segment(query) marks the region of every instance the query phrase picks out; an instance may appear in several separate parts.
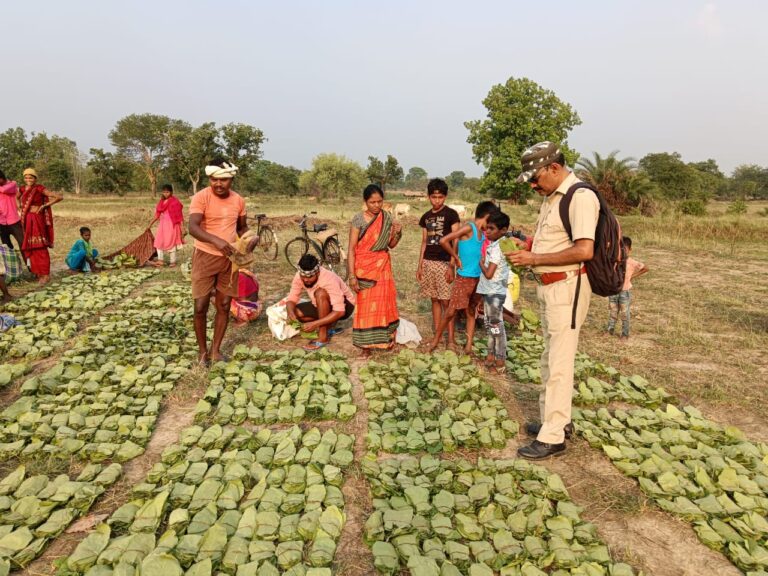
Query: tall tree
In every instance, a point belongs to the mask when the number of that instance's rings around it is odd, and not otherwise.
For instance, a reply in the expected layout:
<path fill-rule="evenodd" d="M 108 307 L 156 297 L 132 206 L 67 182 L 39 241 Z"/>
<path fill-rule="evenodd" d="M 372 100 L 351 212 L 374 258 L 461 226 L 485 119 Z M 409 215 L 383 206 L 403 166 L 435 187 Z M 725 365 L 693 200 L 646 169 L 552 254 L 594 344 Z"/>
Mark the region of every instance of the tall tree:
<path fill-rule="evenodd" d="M 696 170 L 699 176 L 702 195 L 708 198 L 725 194 L 727 187 L 727 181 L 725 176 L 721 171 L 717 163 L 714 159 L 709 159 L 704 161 L 688 163 L 688 166 Z"/>
<path fill-rule="evenodd" d="M 577 175 L 583 180 L 595 186 L 613 209 L 620 213 L 624 213 L 632 206 L 628 197 L 629 185 L 636 171 L 636 161 L 632 158 L 617 158 L 618 152 L 616 149 L 604 157 L 597 152 L 593 152 L 594 160 L 582 157 L 577 162 Z"/>
<path fill-rule="evenodd" d="M 729 182 L 729 196 L 734 198 L 753 199 L 768 199 L 768 169 L 754 164 L 738 166 L 733 172 Z"/>
<path fill-rule="evenodd" d="M 134 163 L 129 159 L 111 152 L 107 152 L 100 148 L 90 148 L 90 158 L 87 164 L 92 176 L 89 180 L 89 189 L 93 192 L 100 192 L 115 193 L 122 195 L 128 191 L 133 174 Z"/>
<path fill-rule="evenodd" d="M 245 185 L 248 191 L 264 194 L 273 195 L 296 195 L 299 191 L 299 179 L 301 171 L 291 166 L 284 166 L 278 163 L 272 162 L 265 160 L 258 160 L 251 168 L 245 180 Z"/>
<path fill-rule="evenodd" d="M 366 174 L 370 182 L 383 187 L 382 184 L 385 178 L 385 173 L 384 164 L 379 158 L 372 156 L 368 156 L 368 164 L 366 168 Z"/>
<path fill-rule="evenodd" d="M 346 197 L 354 193 L 359 193 L 365 186 L 367 179 L 365 170 L 356 162 L 342 155 L 330 154 L 321 154 L 314 158 L 311 169 L 302 173 L 299 181 L 301 188 L 318 191 L 322 198 L 333 194 L 341 201 Z"/>
<path fill-rule="evenodd" d="M 387 159 L 383 162 L 374 156 L 369 156 L 369 163 L 366 169 L 366 173 L 370 181 L 379 185 L 384 191 L 390 185 L 403 179 L 403 170 L 398 161 L 393 155 L 387 155 Z"/>
<path fill-rule="evenodd" d="M 659 189 L 662 196 L 673 200 L 690 199 L 707 200 L 702 190 L 702 180 L 698 171 L 683 161 L 679 152 L 671 153 L 653 153 L 645 155 L 639 162 L 639 167 Z"/>
<path fill-rule="evenodd" d="M 425 188 L 426 186 L 428 175 L 427 171 L 423 168 L 416 166 L 412 166 L 409 170 L 405 177 L 405 185 L 410 189 L 420 190 Z"/>
<path fill-rule="evenodd" d="M 120 119 L 109 135 L 110 140 L 120 154 L 141 165 L 150 184 L 152 194 L 156 195 L 158 174 L 166 165 L 169 142 L 168 135 L 172 129 L 178 129 L 186 125 L 183 121 L 175 120 L 163 115 L 147 114 L 133 114 Z"/>
<path fill-rule="evenodd" d="M 450 189 L 454 190 L 460 188 L 464 185 L 466 178 L 465 172 L 461 171 L 453 171 L 446 177 L 446 181 Z"/>
<path fill-rule="evenodd" d="M 31 148 L 25 132 L 20 126 L 16 128 L 10 128 L 0 134 L 0 166 L 8 178 L 21 181 L 23 170 L 28 167 L 31 160 Z"/>
<path fill-rule="evenodd" d="M 238 123 L 231 123 L 221 126 L 220 131 L 220 143 L 223 154 L 239 168 L 241 174 L 246 175 L 251 167 L 262 157 L 261 145 L 267 140 L 262 131 L 254 126 Z"/>
<path fill-rule="evenodd" d="M 168 149 L 169 167 L 172 172 L 187 180 L 191 183 L 193 195 L 197 192 L 199 183 L 202 176 L 204 167 L 208 161 L 221 153 L 217 140 L 218 132 L 213 122 L 207 122 L 196 128 L 181 124 L 170 129 L 168 135 Z"/>
<path fill-rule="evenodd" d="M 562 101 L 551 91 L 526 78 L 510 78 L 506 83 L 493 86 L 483 102 L 487 110 L 487 119 L 464 122 L 469 132 L 467 142 L 471 144 L 475 161 L 482 164 L 486 170 L 481 182 L 480 192 L 495 194 L 500 197 L 507 197 L 519 201 L 525 200 L 531 192 L 529 186 L 516 184 L 515 180 L 521 171 L 521 156 L 525 149 L 538 142 L 548 140 L 560 143 L 569 163 L 575 162 L 578 155 L 568 147 L 567 140 L 570 131 L 581 123 L 579 116 L 570 105 Z"/>

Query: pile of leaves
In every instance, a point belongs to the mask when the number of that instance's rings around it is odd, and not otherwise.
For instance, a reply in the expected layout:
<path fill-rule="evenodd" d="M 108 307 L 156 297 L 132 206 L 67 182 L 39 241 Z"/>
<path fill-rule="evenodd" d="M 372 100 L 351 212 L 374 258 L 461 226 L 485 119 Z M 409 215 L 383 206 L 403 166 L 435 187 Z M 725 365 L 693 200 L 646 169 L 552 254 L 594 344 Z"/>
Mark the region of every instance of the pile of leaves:
<path fill-rule="evenodd" d="M 65 473 L 51 478 L 45 475 L 29 475 L 23 464 L 0 481 L 0 573 L 7 574 L 11 568 L 23 568 L 39 555 L 49 540 L 59 535 L 74 520 L 87 512 L 97 497 L 120 477 L 122 470 L 118 463 L 103 467 L 97 463 L 86 466 L 74 480 Z"/>
<path fill-rule="evenodd" d="M 687 407 L 682 411 L 669 404 L 664 410 L 637 409 L 629 411 L 619 410 L 574 410 L 574 422 L 578 431 L 594 447 L 602 450 L 625 475 L 638 479 L 641 489 L 664 510 L 691 522 L 701 541 L 709 547 L 722 552 L 740 569 L 760 574 L 768 573 L 768 444 L 749 442 L 739 429 L 729 426 L 723 427 L 707 419 L 695 408 Z"/>
<path fill-rule="evenodd" d="M 328 430 L 322 434 L 316 427 L 303 432 L 298 426 L 279 431 L 264 428 L 255 433 L 242 428 L 214 426 L 192 426 L 181 431 L 179 444 L 170 445 L 163 451 L 161 461 L 148 472 L 144 482 L 133 488 L 133 499 L 116 510 L 109 519 L 83 540 L 63 565 L 60 574 L 140 574 L 161 576 L 226 574 L 244 576 L 275 576 L 282 574 L 324 576 L 331 574 L 330 568 L 345 519 L 342 491 L 343 471 L 352 462 L 354 437 Z"/>
<path fill-rule="evenodd" d="M 28 294 L 4 306 L 4 311 L 13 315 L 22 324 L 0 333 L 0 359 L 23 358 L 28 361 L 49 356 L 56 350 L 64 346 L 65 342 L 77 333 L 79 323 L 92 318 L 93 314 L 123 299 L 139 285 L 157 273 L 153 270 L 139 270 L 127 273 L 78 275 L 67 277 L 42 289 Z"/>
<path fill-rule="evenodd" d="M 213 420 L 220 424 L 239 424 L 247 420 L 255 424 L 295 422 L 306 420 L 334 420 L 347 421 L 353 417 L 357 409 L 352 400 L 351 385 L 348 376 L 350 369 L 343 356 L 331 354 L 324 351 L 318 354 L 307 354 L 302 350 L 267 352 L 255 348 L 249 349 L 241 345 L 234 351 L 233 360 L 228 363 L 218 363 L 210 371 L 211 383 L 198 405 L 195 413 L 200 421 L 213 412 Z"/>
<path fill-rule="evenodd" d="M 480 458 L 476 466 L 466 460 L 448 461 L 426 455 L 418 459 L 412 457 L 379 461 L 369 456 L 363 460 L 362 467 L 370 483 L 374 509 L 364 526 L 364 539 L 372 549 L 376 569 L 383 574 L 398 574 L 406 567 L 412 576 L 491 576 L 498 573 L 504 576 L 584 575 L 627 576 L 634 574 L 630 566 L 612 562 L 607 548 L 599 539 L 595 526 L 581 519 L 580 510 L 570 499 L 560 477 L 522 460 L 489 460 Z"/>
<path fill-rule="evenodd" d="M 407 350 L 395 356 L 389 364 L 369 363 L 360 369 L 359 374 L 368 404 L 369 419 L 366 440 L 367 448 L 374 452 L 400 453 L 426 451 L 430 453 L 449 452 L 459 448 L 503 448 L 509 439 L 518 433 L 518 424 L 509 419 L 507 410 L 496 396 L 491 386 L 479 377 L 477 368 L 468 356 L 459 357 L 451 352 L 430 355 L 420 354 Z"/>
<path fill-rule="evenodd" d="M 27 362 L 14 363 L 16 364 L 6 363 L 0 364 L 0 388 L 10 385 L 22 376 L 28 373 L 33 367 Z"/>

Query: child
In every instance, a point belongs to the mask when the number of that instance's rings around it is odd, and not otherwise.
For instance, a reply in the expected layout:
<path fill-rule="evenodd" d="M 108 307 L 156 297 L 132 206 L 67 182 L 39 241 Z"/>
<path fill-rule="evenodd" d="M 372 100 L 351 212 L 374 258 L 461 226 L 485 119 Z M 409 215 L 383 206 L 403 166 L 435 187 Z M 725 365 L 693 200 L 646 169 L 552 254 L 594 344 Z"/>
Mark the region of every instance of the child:
<path fill-rule="evenodd" d="M 510 221 L 509 216 L 499 210 L 490 215 L 486 228 L 486 236 L 491 243 L 487 247 L 485 257 L 480 259 L 480 267 L 482 272 L 476 292 L 484 297 L 484 319 L 488 335 L 488 350 L 485 366 L 488 370 L 502 374 L 505 372 L 506 352 L 506 336 L 503 318 L 503 308 L 508 289 L 509 267 L 499 245 L 499 239 L 505 235 L 508 229 Z"/>
<path fill-rule="evenodd" d="M 176 267 L 176 249 L 183 246 L 183 205 L 173 194 L 173 189 L 171 185 L 167 184 L 162 187 L 162 197 L 156 207 L 155 218 L 149 223 L 149 228 L 160 219 L 154 243 L 158 255 L 155 265 L 160 267 L 164 266 L 164 252 L 169 252 L 169 267 Z"/>
<path fill-rule="evenodd" d="M 440 325 L 441 319 L 447 310 L 451 293 L 451 285 L 455 276 L 455 270 L 450 256 L 440 245 L 440 241 L 444 236 L 457 230 L 460 224 L 460 218 L 456 211 L 445 205 L 448 192 L 448 187 L 445 181 L 439 178 L 430 179 L 427 187 L 428 197 L 432 207 L 420 218 L 419 225 L 422 229 L 422 240 L 416 276 L 423 295 L 431 299 L 433 326 L 435 333 Z M 447 323 L 449 343 L 454 342 L 454 321 Z"/>
<path fill-rule="evenodd" d="M 98 250 L 92 247 L 90 242 L 91 238 L 91 230 L 87 227 L 81 227 L 79 230 L 81 238 L 74 243 L 66 258 L 66 263 L 71 272 L 94 272 L 99 271 L 95 260 L 98 256 Z"/>
<path fill-rule="evenodd" d="M 643 263 L 631 258 L 632 246 L 632 241 L 630 237 L 624 236 L 623 241 L 627 251 L 627 258 L 625 278 L 623 289 L 619 294 L 608 297 L 609 305 L 609 321 L 607 330 L 610 335 L 613 335 L 616 323 L 620 315 L 622 323 L 622 331 L 619 339 L 628 339 L 630 326 L 630 309 L 631 299 L 632 279 L 646 273 L 649 269 Z"/>
<path fill-rule="evenodd" d="M 453 283 L 448 309 L 442 317 L 434 338 L 428 348 L 428 352 L 434 351 L 440 341 L 443 332 L 458 310 L 466 310 L 467 322 L 466 329 L 467 341 L 464 348 L 464 354 L 471 354 L 475 325 L 475 315 L 480 296 L 475 292 L 481 272 L 480 265 L 481 249 L 485 239 L 483 232 L 486 227 L 489 216 L 498 210 L 492 201 L 483 201 L 476 207 L 474 220 L 464 224 L 455 231 L 443 237 L 438 243 L 448 253 L 457 266 L 457 276 Z M 448 348 L 456 348 L 456 342 L 449 340 Z M 453 245 L 457 239 L 456 250 Z"/>

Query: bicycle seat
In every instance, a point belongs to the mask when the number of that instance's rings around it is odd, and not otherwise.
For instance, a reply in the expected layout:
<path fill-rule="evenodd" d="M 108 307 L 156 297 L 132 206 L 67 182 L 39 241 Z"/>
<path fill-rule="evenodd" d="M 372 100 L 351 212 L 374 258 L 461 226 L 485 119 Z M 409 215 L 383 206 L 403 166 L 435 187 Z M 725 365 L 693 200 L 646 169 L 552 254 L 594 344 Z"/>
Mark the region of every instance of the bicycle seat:
<path fill-rule="evenodd" d="M 254 216 L 257 220 L 258 219 L 266 218 L 267 215 L 263 213 L 261 214 L 257 214 Z"/>
<path fill-rule="evenodd" d="M 323 223 L 319 224 L 315 224 L 313 227 L 313 231 L 316 233 L 321 232 L 327 230 L 329 224 Z"/>

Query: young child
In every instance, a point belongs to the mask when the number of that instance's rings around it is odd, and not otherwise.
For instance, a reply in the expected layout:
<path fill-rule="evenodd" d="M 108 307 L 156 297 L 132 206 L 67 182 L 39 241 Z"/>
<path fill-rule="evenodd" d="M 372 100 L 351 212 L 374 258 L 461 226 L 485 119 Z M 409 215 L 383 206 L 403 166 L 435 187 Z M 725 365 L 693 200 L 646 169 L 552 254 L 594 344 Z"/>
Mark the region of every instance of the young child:
<path fill-rule="evenodd" d="M 508 289 L 509 268 L 506 259 L 502 253 L 498 242 L 507 232 L 510 222 L 509 216 L 500 211 L 495 211 L 488 219 L 485 233 L 490 243 L 487 248 L 485 257 L 480 259 L 480 267 L 482 272 L 476 292 L 484 297 L 484 319 L 488 335 L 488 351 L 484 366 L 491 372 L 504 373 L 506 364 L 506 336 L 503 317 L 503 309 Z"/>
<path fill-rule="evenodd" d="M 160 267 L 164 266 L 164 253 L 169 252 L 169 267 L 175 267 L 177 248 L 181 248 L 184 244 L 183 239 L 184 234 L 183 227 L 183 205 L 173 194 L 173 188 L 169 183 L 162 187 L 162 196 L 157 205 L 154 219 L 149 223 L 149 229 L 156 221 L 160 221 L 154 243 L 158 255 L 155 265 Z"/>
<path fill-rule="evenodd" d="M 614 334 L 615 326 L 620 316 L 622 323 L 622 331 L 619 339 L 628 339 L 630 326 L 630 309 L 631 299 L 632 279 L 648 272 L 649 268 L 641 262 L 631 258 L 632 246 L 632 241 L 630 237 L 624 236 L 623 241 L 627 249 L 627 258 L 625 278 L 623 289 L 619 294 L 608 297 L 609 305 L 609 321 L 607 330 L 610 335 Z"/>
<path fill-rule="evenodd" d="M 98 270 L 95 260 L 98 256 L 98 251 L 91 244 L 91 230 L 87 227 L 82 227 L 79 229 L 81 238 L 76 241 L 70 250 L 66 258 L 66 263 L 71 272 L 97 272 Z"/>
<path fill-rule="evenodd" d="M 422 240 L 416 276 L 423 295 L 431 299 L 433 326 L 433 331 L 437 331 L 443 316 L 447 310 L 451 293 L 451 285 L 455 276 L 455 270 L 451 257 L 440 245 L 440 241 L 444 236 L 457 230 L 460 224 L 460 218 L 456 211 L 445 205 L 448 192 L 448 185 L 443 179 L 435 178 L 430 180 L 427 187 L 428 197 L 432 207 L 420 218 L 419 225 L 422 229 Z M 447 323 L 448 335 L 448 342 L 454 342 L 454 321 Z"/>
<path fill-rule="evenodd" d="M 475 327 L 475 313 L 480 297 L 476 290 L 481 272 L 480 267 L 481 250 L 485 239 L 484 232 L 490 215 L 499 210 L 492 201 L 483 201 L 476 207 L 474 220 L 464 224 L 455 231 L 443 237 L 438 243 L 448 253 L 457 266 L 457 276 L 453 283 L 448 308 L 443 316 L 433 339 L 428 348 L 428 352 L 434 351 L 441 339 L 443 331 L 452 320 L 458 310 L 465 310 L 467 318 L 466 331 L 467 341 L 464 348 L 464 354 L 471 354 Z M 453 350 L 456 346 L 455 341 L 448 341 L 448 348 Z"/>

